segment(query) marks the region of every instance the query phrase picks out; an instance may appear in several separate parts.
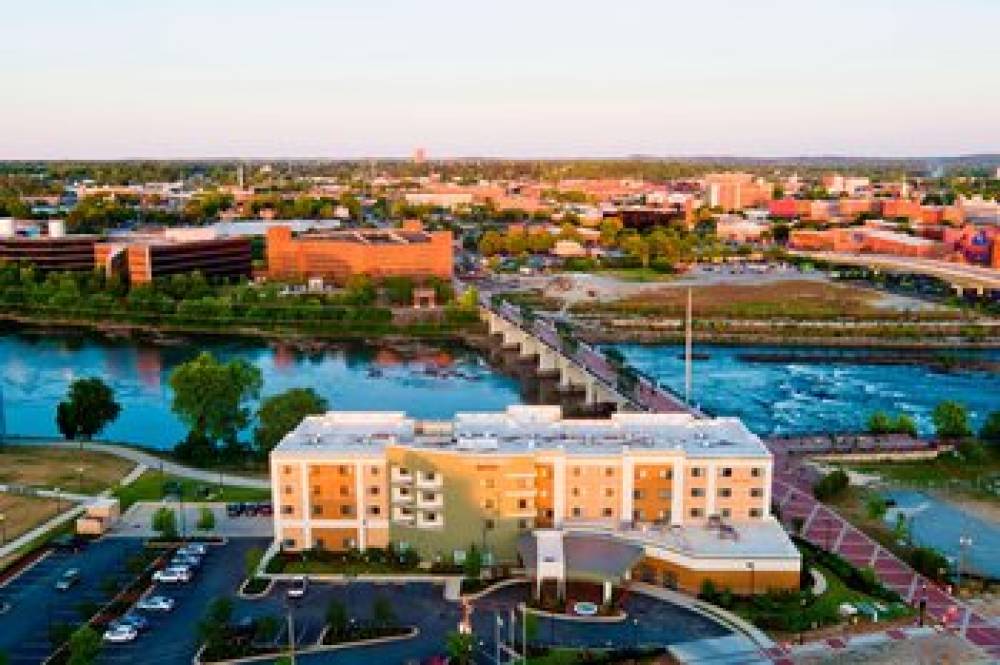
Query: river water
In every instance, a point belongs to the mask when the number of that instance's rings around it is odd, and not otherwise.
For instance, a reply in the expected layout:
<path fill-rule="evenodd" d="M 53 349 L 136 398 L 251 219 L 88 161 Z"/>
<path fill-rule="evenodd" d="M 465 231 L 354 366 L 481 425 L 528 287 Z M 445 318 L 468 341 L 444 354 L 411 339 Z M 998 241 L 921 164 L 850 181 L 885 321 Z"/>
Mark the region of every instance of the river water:
<path fill-rule="evenodd" d="M 497 411 L 522 400 L 517 382 L 491 370 L 477 353 L 460 348 L 408 352 L 361 344 L 310 353 L 260 341 L 225 341 L 202 339 L 166 346 L 88 336 L 20 331 L 0 331 L 0 373 L 6 429 L 9 434 L 55 436 L 54 411 L 73 378 L 99 375 L 113 387 L 124 411 L 102 437 L 168 449 L 183 437 L 186 430 L 170 411 L 171 394 L 167 378 L 174 367 L 205 349 L 222 358 L 243 357 L 262 369 L 265 396 L 294 387 L 311 387 L 328 399 L 332 409 L 349 410 L 401 410 L 420 418 L 449 418 L 457 411 Z M 1000 408 L 1000 376 L 981 372 L 941 373 L 923 366 L 874 366 L 850 364 L 758 363 L 739 359 L 740 353 L 761 350 L 749 347 L 700 347 L 709 358 L 694 362 L 694 398 L 712 413 L 741 416 L 758 434 L 847 430 L 862 427 L 868 414 L 875 409 L 904 410 L 914 415 L 922 429 L 930 431 L 929 413 L 939 400 L 955 399 L 968 405 L 977 424 L 987 410 Z M 679 391 L 683 389 L 683 364 L 680 347 L 624 345 L 619 347 L 635 365 Z"/>
<path fill-rule="evenodd" d="M 711 346 L 704 345 L 695 347 L 695 354 L 704 354 L 708 357 L 693 362 L 692 399 L 712 414 L 739 416 L 759 435 L 863 430 L 869 414 L 875 410 L 904 411 L 913 416 L 922 432 L 929 433 L 933 430 L 930 415 L 935 405 L 942 400 L 955 400 L 966 405 L 977 428 L 988 411 L 1000 409 L 1000 374 L 981 371 L 940 371 L 924 365 L 875 365 L 846 362 L 754 362 L 740 357 L 748 353 L 798 353 L 816 355 L 842 356 L 845 351 L 816 348 L 785 349 L 769 347 Z M 683 347 L 678 346 L 617 345 L 635 367 L 682 394 L 684 387 Z M 969 356 L 994 360 L 1000 359 L 1000 351 L 965 352 Z"/>

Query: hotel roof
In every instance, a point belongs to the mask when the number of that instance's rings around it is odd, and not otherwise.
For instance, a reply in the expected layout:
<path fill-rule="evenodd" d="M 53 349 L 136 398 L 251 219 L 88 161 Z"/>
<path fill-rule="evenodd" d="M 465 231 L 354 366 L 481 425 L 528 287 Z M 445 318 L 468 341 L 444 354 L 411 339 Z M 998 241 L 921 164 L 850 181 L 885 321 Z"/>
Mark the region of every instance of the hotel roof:
<path fill-rule="evenodd" d="M 697 418 L 688 414 L 615 413 L 606 419 L 563 419 L 560 407 L 515 405 L 503 412 L 481 413 L 457 413 L 452 421 L 422 421 L 410 418 L 401 412 L 333 412 L 307 417 L 281 441 L 276 452 L 302 456 L 345 453 L 368 454 L 380 453 L 388 445 L 400 445 L 432 450 L 487 454 L 531 454 L 541 451 L 553 451 L 582 456 L 616 454 L 627 451 L 635 453 L 678 452 L 690 457 L 769 457 L 770 453 L 758 437 L 737 418 Z"/>

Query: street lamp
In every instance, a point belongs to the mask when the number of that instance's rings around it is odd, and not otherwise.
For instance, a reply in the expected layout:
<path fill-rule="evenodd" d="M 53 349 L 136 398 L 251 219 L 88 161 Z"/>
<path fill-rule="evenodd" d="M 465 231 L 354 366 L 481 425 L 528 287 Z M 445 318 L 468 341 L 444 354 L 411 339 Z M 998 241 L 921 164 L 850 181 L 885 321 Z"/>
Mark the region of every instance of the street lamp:
<path fill-rule="evenodd" d="M 82 481 L 82 477 L 85 467 L 83 466 L 78 466 L 76 469 L 78 476 L 78 493 L 82 495 L 83 493 Z"/>
<path fill-rule="evenodd" d="M 956 583 L 957 589 L 961 590 L 961 578 L 963 565 L 966 551 L 973 543 L 972 537 L 962 534 L 959 539 L 959 556 L 957 564 L 957 579 Z"/>
<path fill-rule="evenodd" d="M 501 643 L 501 630 L 503 626 L 503 619 L 498 613 L 495 617 L 495 664 L 500 665 Z"/>
<path fill-rule="evenodd" d="M 56 514 L 60 513 L 61 507 L 61 502 L 60 498 L 61 494 L 61 489 L 55 486 L 54 491 L 56 503 Z"/>

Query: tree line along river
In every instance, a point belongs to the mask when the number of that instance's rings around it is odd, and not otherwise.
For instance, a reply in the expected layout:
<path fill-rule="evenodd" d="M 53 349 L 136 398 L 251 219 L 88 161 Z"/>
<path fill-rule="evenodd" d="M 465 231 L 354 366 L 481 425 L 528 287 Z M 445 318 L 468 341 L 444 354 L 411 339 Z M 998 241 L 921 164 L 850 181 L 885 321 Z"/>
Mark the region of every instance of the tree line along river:
<path fill-rule="evenodd" d="M 170 410 L 169 374 L 175 366 L 206 350 L 223 359 L 241 356 L 262 369 L 265 396 L 296 387 L 311 387 L 328 399 L 332 408 L 343 410 L 399 410 L 421 418 L 450 418 L 455 412 L 500 410 L 523 399 L 517 382 L 490 369 L 476 351 L 456 346 L 397 348 L 356 344 L 303 351 L 276 343 L 195 339 L 165 345 L 76 334 L 9 330 L 0 333 L 0 376 L 6 432 L 12 435 L 55 436 L 54 410 L 73 378 L 98 375 L 112 386 L 123 409 L 117 421 L 104 432 L 102 438 L 168 449 L 185 436 L 184 428 Z M 868 414 L 876 409 L 910 412 L 924 431 L 930 431 L 929 413 L 937 402 L 950 398 L 965 403 L 977 425 L 988 410 L 1000 408 L 1000 374 L 986 371 L 943 371 L 922 364 L 872 365 L 849 362 L 754 362 L 741 356 L 762 350 L 758 347 L 701 347 L 694 365 L 693 394 L 696 401 L 713 414 L 740 416 L 758 434 L 857 430 L 863 427 Z M 622 352 L 636 367 L 680 392 L 683 388 L 682 348 L 673 346 L 619 345 Z M 1000 360 L 1000 353 L 980 352 L 988 360 Z M 810 356 L 826 352 L 821 349 L 805 349 Z"/>

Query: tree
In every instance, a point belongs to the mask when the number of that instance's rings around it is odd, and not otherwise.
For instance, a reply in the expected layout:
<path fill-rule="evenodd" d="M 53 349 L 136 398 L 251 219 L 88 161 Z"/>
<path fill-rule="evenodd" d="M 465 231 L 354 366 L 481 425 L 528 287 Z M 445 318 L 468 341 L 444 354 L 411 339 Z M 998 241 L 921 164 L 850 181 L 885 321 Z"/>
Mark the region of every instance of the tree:
<path fill-rule="evenodd" d="M 1000 443 L 1000 411 L 992 411 L 986 418 L 979 432 L 979 437 L 984 441 L 991 443 Z"/>
<path fill-rule="evenodd" d="M 255 576 L 262 560 L 264 553 L 262 549 L 258 547 L 252 547 L 245 552 L 244 559 L 244 568 L 245 576 L 248 578 Z"/>
<path fill-rule="evenodd" d="M 475 636 L 470 633 L 452 631 L 447 634 L 446 639 L 446 651 L 448 655 L 448 662 L 458 665 L 470 665 L 474 662 Z"/>
<path fill-rule="evenodd" d="M 480 578 L 482 566 L 482 556 L 478 547 L 473 543 L 467 552 L 463 565 L 464 575 L 468 578 L 475 580 Z"/>
<path fill-rule="evenodd" d="M 393 626 L 396 621 L 396 616 L 391 601 L 384 596 L 380 595 L 374 599 L 372 610 L 372 622 L 376 627 L 384 629 Z"/>
<path fill-rule="evenodd" d="M 825 476 L 814 485 L 813 490 L 814 496 L 821 501 L 825 501 L 839 497 L 849 485 L 849 478 L 845 471 L 841 469 L 838 469 Z"/>
<path fill-rule="evenodd" d="M 866 503 L 866 511 L 869 518 L 877 520 L 881 520 L 885 515 L 887 511 L 887 503 L 885 499 L 879 495 L 876 494 L 869 497 Z"/>
<path fill-rule="evenodd" d="M 892 431 L 901 434 L 906 434 L 913 437 L 917 437 L 918 433 L 916 423 L 912 417 L 904 413 L 897 414 L 897 416 L 892 426 Z"/>
<path fill-rule="evenodd" d="M 306 416 L 325 412 L 328 408 L 328 402 L 311 388 L 293 388 L 277 395 L 266 398 L 257 413 L 259 424 L 254 433 L 254 441 L 257 451 L 265 457 L 283 437 L 300 423 Z"/>
<path fill-rule="evenodd" d="M 936 406 L 932 414 L 932 419 L 938 437 L 944 439 L 958 439 L 968 437 L 972 433 L 966 408 L 960 403 L 951 400 L 941 402 Z"/>
<path fill-rule="evenodd" d="M 349 622 L 347 611 L 343 603 L 336 599 L 331 599 L 327 607 L 326 614 L 326 621 L 332 635 L 336 637 L 342 637 L 346 635 Z"/>
<path fill-rule="evenodd" d="M 194 359 L 180 365 L 172 372 L 169 382 L 174 393 L 172 410 L 192 431 L 204 436 L 213 442 L 222 440 L 228 443 L 236 441 L 237 433 L 249 423 L 250 412 L 244 403 L 258 396 L 262 385 L 261 370 L 243 359 L 235 359 L 223 364 L 206 351 Z"/>
<path fill-rule="evenodd" d="M 164 506 L 157 509 L 154 513 L 151 520 L 151 526 L 153 530 L 157 532 L 162 540 L 172 540 L 176 539 L 177 535 L 176 514 L 173 510 Z"/>
<path fill-rule="evenodd" d="M 207 506 L 201 506 L 199 509 L 199 516 L 196 527 L 200 530 L 209 531 L 215 528 L 215 516 L 213 511 Z"/>
<path fill-rule="evenodd" d="M 892 427 L 892 422 L 888 414 L 883 411 L 876 411 L 871 414 L 868 420 L 867 427 L 869 433 L 876 435 L 885 434 L 891 431 Z"/>
<path fill-rule="evenodd" d="M 121 411 L 121 406 L 115 401 L 113 390 L 98 377 L 75 379 L 69 387 L 66 400 L 58 404 L 56 414 L 56 423 L 61 434 L 66 438 L 71 440 L 79 437 L 84 440 L 89 440 L 117 418 Z"/>
<path fill-rule="evenodd" d="M 71 665 L 88 665 L 94 662 L 101 650 L 101 636 L 92 628 L 88 625 L 84 625 L 72 633 L 69 640 L 69 658 L 67 662 Z"/>

